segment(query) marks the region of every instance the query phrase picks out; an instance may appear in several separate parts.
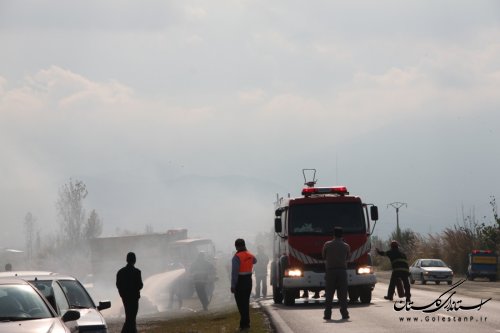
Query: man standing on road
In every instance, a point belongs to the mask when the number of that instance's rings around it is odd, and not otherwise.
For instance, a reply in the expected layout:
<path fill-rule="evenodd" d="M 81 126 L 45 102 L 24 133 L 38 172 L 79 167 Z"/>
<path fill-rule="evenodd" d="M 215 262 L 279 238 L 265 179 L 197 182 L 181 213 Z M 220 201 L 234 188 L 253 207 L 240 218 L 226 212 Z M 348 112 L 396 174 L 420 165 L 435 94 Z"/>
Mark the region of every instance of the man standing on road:
<path fill-rule="evenodd" d="M 265 298 L 267 295 L 267 267 L 269 262 L 269 258 L 264 251 L 264 247 L 260 244 L 257 249 L 257 256 L 256 254 L 257 263 L 254 269 L 256 281 L 255 296 L 258 299 L 261 295 Z M 262 294 L 260 293 L 262 289 Z"/>
<path fill-rule="evenodd" d="M 349 319 L 349 314 L 347 308 L 347 265 L 350 255 L 350 246 L 342 240 L 343 230 L 341 227 L 334 227 L 334 239 L 326 242 L 323 247 L 322 255 L 325 260 L 326 270 L 325 278 L 326 282 L 325 291 L 325 301 L 324 320 L 331 320 L 332 310 L 332 303 L 335 290 L 337 291 L 337 295 L 340 305 L 340 312 L 342 316 L 342 319 Z"/>
<path fill-rule="evenodd" d="M 405 294 L 406 300 L 410 301 L 411 293 L 410 295 L 409 272 L 409 267 L 406 255 L 399 250 L 399 244 L 395 239 L 391 243 L 391 249 L 387 251 L 380 251 L 377 247 L 376 250 L 379 255 L 386 256 L 390 259 L 392 268 L 392 272 L 388 289 L 387 296 L 384 296 L 385 299 L 392 301 L 397 281 L 397 279 L 401 279 L 403 283 Z"/>
<path fill-rule="evenodd" d="M 254 255 L 249 252 L 246 248 L 245 241 L 240 238 L 235 241 L 236 252 L 232 259 L 231 286 L 231 291 L 234 295 L 240 315 L 240 331 L 247 331 L 250 327 L 249 302 L 252 289 L 252 274 L 253 266 L 257 261 Z"/>
<path fill-rule="evenodd" d="M 210 302 L 213 290 L 213 288 L 208 284 L 213 284 L 215 280 L 215 269 L 214 265 L 210 262 L 208 260 L 205 252 L 199 252 L 197 259 L 193 262 L 190 268 L 189 272 L 199 299 L 205 311 L 208 310 L 208 305 Z"/>
<path fill-rule="evenodd" d="M 137 333 L 136 322 L 136 318 L 139 306 L 140 291 L 144 285 L 143 284 L 140 270 L 134 267 L 136 259 L 135 253 L 129 252 L 126 257 L 127 265 L 118 271 L 116 279 L 116 285 L 123 303 L 126 317 L 121 333 Z"/>

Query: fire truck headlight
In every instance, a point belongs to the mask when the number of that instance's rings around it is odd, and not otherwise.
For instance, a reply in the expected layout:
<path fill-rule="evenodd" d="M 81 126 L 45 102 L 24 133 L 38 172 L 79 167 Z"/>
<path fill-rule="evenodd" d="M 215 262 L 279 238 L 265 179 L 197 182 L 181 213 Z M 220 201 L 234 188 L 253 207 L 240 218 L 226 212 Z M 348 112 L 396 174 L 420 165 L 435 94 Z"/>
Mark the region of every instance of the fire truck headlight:
<path fill-rule="evenodd" d="M 373 274 L 373 267 L 371 266 L 362 266 L 357 269 L 357 274 L 363 275 L 364 274 Z"/>
<path fill-rule="evenodd" d="M 285 276 L 290 277 L 299 277 L 303 276 L 303 272 L 299 269 L 286 269 L 285 272 Z"/>

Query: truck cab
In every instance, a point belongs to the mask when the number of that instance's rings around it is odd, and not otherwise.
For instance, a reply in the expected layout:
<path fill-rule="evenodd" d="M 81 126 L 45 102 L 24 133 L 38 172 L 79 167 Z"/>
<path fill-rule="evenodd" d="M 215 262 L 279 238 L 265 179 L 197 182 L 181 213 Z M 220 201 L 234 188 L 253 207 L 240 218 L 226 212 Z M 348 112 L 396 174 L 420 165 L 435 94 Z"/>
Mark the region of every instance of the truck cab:
<path fill-rule="evenodd" d="M 271 282 L 273 289 L 273 298 L 275 303 L 280 303 L 284 301 L 285 305 L 293 305 L 301 290 L 307 290 L 317 292 L 325 289 L 325 265 L 322 255 L 322 249 L 325 242 L 331 240 L 333 236 L 334 227 L 343 227 L 344 239 L 351 247 L 351 256 L 348 263 L 348 287 L 349 297 L 352 302 L 360 299 L 362 303 L 370 303 L 372 291 L 376 282 L 370 255 L 370 220 L 376 221 L 378 217 L 378 211 L 376 206 L 362 202 L 361 198 L 349 195 L 346 186 L 320 187 L 315 187 L 315 182 L 306 182 L 307 187 L 302 190 L 302 197 L 282 199 L 278 199 L 275 209 L 275 228 L 273 258 L 271 266 Z"/>

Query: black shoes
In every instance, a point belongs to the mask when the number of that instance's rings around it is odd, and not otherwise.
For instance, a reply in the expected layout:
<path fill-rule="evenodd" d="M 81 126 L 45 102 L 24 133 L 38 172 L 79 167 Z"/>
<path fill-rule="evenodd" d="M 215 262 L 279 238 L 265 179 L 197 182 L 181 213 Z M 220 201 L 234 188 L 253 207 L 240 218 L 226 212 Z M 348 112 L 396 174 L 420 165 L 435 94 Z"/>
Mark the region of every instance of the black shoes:
<path fill-rule="evenodd" d="M 350 318 L 349 314 L 343 314 L 342 317 L 343 320 L 346 320 Z M 325 320 L 331 320 L 331 316 L 326 316 L 326 315 L 322 318 Z"/>
<path fill-rule="evenodd" d="M 384 299 L 388 300 L 393 301 L 393 298 L 392 298 L 388 296 L 384 296 Z"/>

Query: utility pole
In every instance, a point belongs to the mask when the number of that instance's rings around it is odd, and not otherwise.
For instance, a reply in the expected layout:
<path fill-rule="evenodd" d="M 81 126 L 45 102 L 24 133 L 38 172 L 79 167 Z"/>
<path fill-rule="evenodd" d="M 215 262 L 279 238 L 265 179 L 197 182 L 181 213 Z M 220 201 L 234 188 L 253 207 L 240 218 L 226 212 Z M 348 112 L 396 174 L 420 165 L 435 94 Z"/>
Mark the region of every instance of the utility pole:
<path fill-rule="evenodd" d="M 387 207 L 391 206 L 396 209 L 396 214 L 397 220 L 396 218 L 397 226 L 396 233 L 397 237 L 397 241 L 400 242 L 401 240 L 401 233 L 399 225 L 399 209 L 404 206 L 407 207 L 407 204 L 402 202 L 394 202 L 389 204 L 388 203 Z"/>

